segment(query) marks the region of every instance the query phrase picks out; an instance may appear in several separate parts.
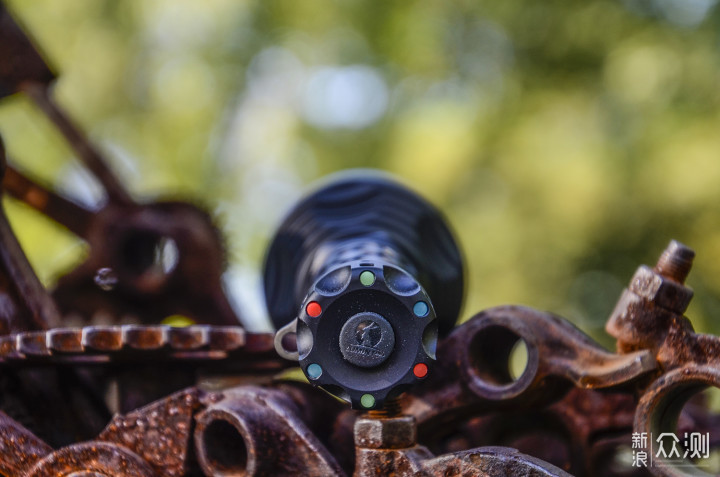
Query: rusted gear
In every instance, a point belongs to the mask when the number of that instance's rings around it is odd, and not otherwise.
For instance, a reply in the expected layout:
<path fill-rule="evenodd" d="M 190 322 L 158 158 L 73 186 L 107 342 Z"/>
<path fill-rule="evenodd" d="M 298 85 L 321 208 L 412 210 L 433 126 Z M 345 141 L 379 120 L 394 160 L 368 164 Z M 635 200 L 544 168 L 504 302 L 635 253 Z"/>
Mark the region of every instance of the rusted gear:
<path fill-rule="evenodd" d="M 55 77 L 29 39 L 4 6 L 0 4 L 0 54 L 0 98 L 15 93 L 27 94 L 59 130 L 87 169 L 98 179 L 107 196 L 107 202 L 98 212 L 86 209 L 36 183 L 14 168 L 4 177 L 3 186 L 9 193 L 64 226 L 87 242 L 89 246 L 89 257 L 80 267 L 60 279 L 53 296 L 61 312 L 79 314 L 89 322 L 95 313 L 104 312 L 118 321 L 126 315 L 136 316 L 143 323 L 158 323 L 167 316 L 178 314 L 189 316 L 198 323 L 233 326 L 241 323 L 222 290 L 222 275 L 225 265 L 225 249 L 223 241 L 209 214 L 197 206 L 183 202 L 160 201 L 142 204 L 134 201 L 119 179 L 112 171 L 103 155 L 52 98 L 50 90 Z M 99 288 L 95 282 L 95 275 L 102 269 L 110 269 L 118 277 L 112 290 Z M 158 258 L 166 247 L 173 260 L 163 264 Z"/>
<path fill-rule="evenodd" d="M 162 449 L 179 449 L 175 467 L 153 450 L 152 442 L 161 442 L 169 429 L 191 429 L 188 419 L 196 420 L 195 448 L 205 475 L 230 475 L 241 470 L 249 475 L 272 475 L 282 471 L 312 476 L 322 468 L 322 475 L 344 475 L 350 471 L 336 463 L 332 453 L 343 454 L 349 450 L 343 443 L 354 424 L 356 457 L 354 475 L 367 476 L 394 472 L 398 475 L 569 475 L 557 467 L 509 448 L 473 447 L 472 433 L 483 433 L 492 441 L 523 446 L 522 434 L 525 430 L 551 432 L 565 429 L 564 439 L 576 443 L 567 449 L 565 458 L 575 457 L 575 462 L 555 461 L 582 475 L 595 475 L 592 465 L 610 457 L 613 446 L 629 438 L 635 401 L 635 391 L 661 372 L 648 349 L 616 356 L 601 349 L 580 332 L 552 315 L 524 308 L 502 307 L 477 315 L 440 344 L 438 352 L 442 367 L 423 386 L 410 391 L 397 408 L 412 417 L 373 415 L 356 420 L 353 412 L 331 413 L 334 431 L 321 430 L 322 414 L 310 415 L 307 410 L 327 408 L 327 396 L 318 401 L 309 387 L 282 385 L 273 389 L 246 386 L 207 395 L 187 393 L 176 395 L 115 419 L 94 441 L 118 445 L 121 456 L 136 455 L 158 475 L 192 475 L 183 436 Z M 532 364 L 527 367 L 530 385 L 521 380 L 502 384 L 500 373 L 482 375 L 483 349 L 477 342 L 492 343 L 498 356 L 504 357 L 511 340 L 524 339 Z M 677 367 L 653 382 L 637 409 L 661 408 L 653 396 L 661 400 L 664 390 L 710 383 L 716 368 L 707 365 L 693 374 L 690 362 Z M 432 437 L 460 428 L 470 438 L 460 450 L 437 456 L 415 441 L 415 418 L 420 424 L 420 442 L 432 442 Z M 170 336 L 164 327 L 137 327 L 129 329 L 154 336 Z M 49 449 L 30 437 L 25 455 L 37 455 Z M 515 441 L 496 432 L 503 426 L 516 426 Z M 289 441 L 297 445 L 282 452 L 281 460 L 273 453 L 276 446 Z M 536 442 L 525 451 L 552 459 Z M 494 396 L 477 386 L 496 391 L 504 385 L 510 391 Z M 663 472 L 659 466 L 652 471 L 659 475 L 684 475 Z M 173 411 L 185 425 L 180 425 L 170 417 Z M 535 422 L 538 427 L 517 425 L 523 421 Z M 6 433 L 20 432 L 17 426 L 8 426 Z M 72 446 L 56 455 L 72 454 Z M 474 387 L 469 385 L 467 376 L 477 380 Z M 185 411 L 178 411 L 178 404 L 185 402 Z M 523 386 L 518 393 L 511 386 Z M 603 394 L 592 389 L 607 389 Z"/>
<path fill-rule="evenodd" d="M 206 325 L 196 325 L 182 328 L 157 325 L 124 325 L 120 326 L 92 326 L 81 328 L 55 328 L 47 331 L 18 333 L 0 337 L 0 363 L 15 364 L 24 361 L 55 364 L 76 362 L 80 364 L 95 362 L 141 361 L 146 359 L 189 360 L 221 360 L 237 354 L 266 354 L 273 356 L 272 334 L 247 333 L 242 327 L 229 327 Z"/>

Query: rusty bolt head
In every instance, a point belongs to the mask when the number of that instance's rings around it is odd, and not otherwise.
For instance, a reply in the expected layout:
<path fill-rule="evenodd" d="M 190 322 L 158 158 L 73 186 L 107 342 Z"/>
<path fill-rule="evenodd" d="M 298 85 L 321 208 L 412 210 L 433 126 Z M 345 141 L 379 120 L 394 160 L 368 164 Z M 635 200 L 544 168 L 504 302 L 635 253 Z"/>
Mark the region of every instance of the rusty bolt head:
<path fill-rule="evenodd" d="M 409 416 L 404 416 L 400 417 L 378 419 L 362 418 L 357 419 L 354 428 L 355 442 L 358 447 L 369 448 L 398 449 L 413 447 L 416 443 L 416 426 L 414 418 Z"/>
<path fill-rule="evenodd" d="M 666 309 L 681 314 L 686 310 L 693 295 L 693 290 L 676 281 L 661 274 L 646 266 L 640 266 L 636 272 L 630 284 L 629 289 L 638 296 Z"/>

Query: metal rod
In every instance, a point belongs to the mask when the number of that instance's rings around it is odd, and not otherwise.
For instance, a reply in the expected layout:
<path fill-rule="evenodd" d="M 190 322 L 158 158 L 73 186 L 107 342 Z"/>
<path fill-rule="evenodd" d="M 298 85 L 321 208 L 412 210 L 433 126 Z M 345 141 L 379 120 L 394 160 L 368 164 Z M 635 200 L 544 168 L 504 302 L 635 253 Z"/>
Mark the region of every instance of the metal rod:
<path fill-rule="evenodd" d="M 80 159 L 105 188 L 109 201 L 120 204 L 132 204 L 133 200 L 114 174 L 110 169 L 102 155 L 65 113 L 50 97 L 48 88 L 44 84 L 33 82 L 23 83 L 22 90 L 30 96 L 38 106 L 55 125 L 77 154 Z"/>
<path fill-rule="evenodd" d="M 72 232 L 82 238 L 87 238 L 87 233 L 94 216 L 93 212 L 53 192 L 33 181 L 19 171 L 8 165 L 2 183 L 3 189 L 11 196 L 21 201 L 65 227 Z"/>
<path fill-rule="evenodd" d="M 45 329 L 60 326 L 60 315 L 54 303 L 34 272 L 14 234 L 2 207 L 0 207 L 0 295 L 3 299 L 0 308 L 0 334 L 20 331 Z M 0 139 L 0 174 L 5 170 L 6 160 L 4 147 Z"/>

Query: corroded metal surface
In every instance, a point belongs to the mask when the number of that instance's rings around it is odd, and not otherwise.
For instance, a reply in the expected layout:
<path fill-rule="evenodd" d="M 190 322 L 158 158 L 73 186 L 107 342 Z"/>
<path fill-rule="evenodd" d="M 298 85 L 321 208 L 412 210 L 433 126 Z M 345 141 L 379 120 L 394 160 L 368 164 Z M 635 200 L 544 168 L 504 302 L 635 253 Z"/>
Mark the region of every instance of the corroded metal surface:
<path fill-rule="evenodd" d="M 440 475 L 472 477 L 476 476 L 497 477 L 510 475 L 538 477 L 542 476 L 565 477 L 570 475 L 555 466 L 523 454 L 514 449 L 502 447 L 487 447 L 466 450 L 436 457 L 426 448 L 415 441 L 415 421 L 410 416 L 381 418 L 361 417 L 355 423 L 356 462 L 355 476 L 386 475 L 425 477 Z"/>
<path fill-rule="evenodd" d="M 560 398 L 573 386 L 580 388 L 608 388 L 630 382 L 654 370 L 657 365 L 651 354 L 645 350 L 623 355 L 609 353 L 568 322 L 552 314 L 522 307 L 508 306 L 484 311 L 458 327 L 450 336 L 441 342 L 438 348 L 439 368 L 404 401 L 404 411 L 418 417 L 421 428 L 427 426 L 426 433 L 437 432 L 436 426 L 447 426 L 450 421 L 459 421 L 471 416 L 509 408 L 519 409 L 546 405 Z M 511 351 L 519 339 L 527 346 L 528 359 L 525 371 L 516 379 L 511 378 L 508 361 Z"/>
<path fill-rule="evenodd" d="M 257 387 L 241 387 L 221 393 L 197 418 L 197 426 L 195 432 L 195 447 L 200 465 L 207 475 L 229 476 L 234 475 L 307 475 L 338 476 L 345 475 L 335 460 L 318 439 L 299 418 L 293 402 L 283 392 Z"/>
<path fill-rule="evenodd" d="M 159 475 L 170 477 L 184 476 L 188 470 L 188 443 L 191 437 L 194 413 L 201 407 L 200 399 L 203 394 L 196 389 L 189 389 L 125 415 L 115 416 L 104 431 L 98 436 L 97 440 L 124 446 L 140 456 Z"/>
<path fill-rule="evenodd" d="M 684 399 L 703 386 L 720 383 L 712 349 L 717 338 L 694 334 L 679 310 L 687 306 L 688 291 L 679 290 L 678 283 L 666 287 L 659 272 L 642 266 L 638 274 L 657 273 L 645 280 L 633 280 L 610 321 L 622 324 L 618 355 L 604 350 L 580 331 L 555 315 L 521 307 L 502 307 L 484 311 L 462 325 L 438 345 L 439 365 L 428 379 L 385 409 L 360 418 L 354 411 L 345 410 L 331 398 L 305 385 L 240 386 L 208 394 L 192 388 L 116 418 L 96 437 L 88 442 L 61 447 L 56 452 L 8 417 L 2 424 L 1 433 L 24 438 L 20 458 L 4 460 L 2 469 L 34 469 L 28 472 L 91 472 L 107 476 L 109 459 L 121 464 L 133 475 L 413 475 L 570 475 L 619 475 L 611 464 L 620 445 L 629 442 L 631 431 L 647 432 L 673 429 L 679 414 L 678 395 Z M 206 353 L 205 357 L 223 363 L 233 360 L 233 352 L 248 345 L 247 334 L 240 328 L 198 326 L 182 329 L 159 326 L 130 325 L 122 327 L 92 327 L 81 330 L 55 329 L 44 332 L 19 333 L 0 339 L 0 349 L 8 365 L 43 360 L 56 364 L 88 356 L 125 356 L 130 362 L 147 362 L 143 356 L 179 360 L 191 352 Z M 528 363 L 523 373 L 515 379 L 507 369 L 511 348 L 521 339 L 528 349 Z M 661 314 L 676 313 L 664 332 L 643 322 L 652 319 L 658 306 Z M 651 469 L 656 475 L 686 475 L 673 468 L 659 465 Z M 269 336 L 251 350 L 260 353 L 273 347 Z M 663 293 L 681 297 L 676 302 Z"/>
<path fill-rule="evenodd" d="M 0 472 L 4 475 L 22 475 L 28 472 L 30 468 L 42 458 L 51 452 L 52 448 L 21 425 L 10 418 L 5 414 L 0 412 Z"/>
<path fill-rule="evenodd" d="M 551 477 L 570 477 L 568 473 L 543 461 L 521 453 L 514 449 L 503 447 L 488 447 L 459 452 L 455 454 L 439 457 L 423 463 L 421 475 L 426 477 L 444 475 L 469 477 L 478 476 L 498 477 L 503 476 Z"/>
<path fill-rule="evenodd" d="M 26 477 L 47 477 L 51 476 L 64 477 L 72 477 L 78 475 L 98 477 L 157 477 L 146 462 L 135 454 L 119 446 L 104 443 L 94 442 L 74 445 L 54 452 L 36 464 L 28 473 Z"/>
<path fill-rule="evenodd" d="M 5 189 L 12 195 L 45 214 L 85 240 L 89 246 L 89 255 L 86 261 L 75 270 L 61 279 L 54 293 L 55 305 L 64 314 L 73 313 L 83 317 L 89 322 L 96 313 L 103 313 L 118 322 L 127 315 L 135 316 L 145 323 L 157 323 L 165 317 L 176 314 L 187 315 L 200 324 L 237 325 L 240 321 L 222 290 L 221 277 L 225 261 L 224 244 L 209 214 L 200 208 L 188 203 L 168 201 L 141 204 L 134 200 L 108 165 L 107 160 L 51 96 L 50 85 L 53 76 L 29 40 L 8 13 L 4 5 L 0 6 L 0 97 L 17 92 L 27 94 L 55 126 L 73 149 L 83 164 L 101 184 L 107 197 L 106 203 L 97 211 L 89 210 L 27 178 L 17 169 L 11 168 L 3 181 Z M 94 279 L 100 269 L 110 269 L 116 276 L 116 282 L 108 288 L 97 287 Z M 168 267 L 157 261 L 157 255 L 165 247 L 172 247 L 176 262 Z"/>
<path fill-rule="evenodd" d="M 29 360 L 40 362 L 47 360 L 55 363 L 75 361 L 85 363 L 93 361 L 128 360 L 140 361 L 148 359 L 197 359 L 220 360 L 234 354 L 246 352 L 249 347 L 252 353 L 272 353 L 271 335 L 248 333 L 241 327 L 197 325 L 182 328 L 154 325 L 125 325 L 120 326 L 93 326 L 82 328 L 56 328 L 46 331 L 11 334 L 0 337 L 0 362 L 10 363 L 14 361 Z"/>
<path fill-rule="evenodd" d="M 246 332 L 220 286 L 226 256 L 221 235 L 206 212 L 184 202 L 134 202 L 105 159 L 51 97 L 49 86 L 54 76 L 3 5 L 0 9 L 0 97 L 17 92 L 29 95 L 54 124 L 105 189 L 108 200 L 99 210 L 88 210 L 5 165 L 4 152 L 0 146 L 0 169 L 4 172 L 3 189 L 88 241 L 90 252 L 86 262 L 63 278 L 51 295 L 41 286 L 0 209 L 0 476 L 233 476 L 238 475 L 557 476 L 697 475 L 692 462 L 682 468 L 661 459 L 646 470 L 617 465 L 634 433 L 709 431 L 713 447 L 720 447 L 720 421 L 696 395 L 709 386 L 720 387 L 720 338 L 696 333 L 685 313 L 694 293 L 685 284 L 695 253 L 680 242 L 671 242 L 654 267 L 641 266 L 620 298 L 606 328 L 617 341 L 617 352 L 609 352 L 561 317 L 524 307 L 504 306 L 479 312 L 438 343 L 437 364 L 424 380 L 381 410 L 362 415 L 305 383 L 272 378 L 292 364 L 273 353 L 273 335 Z M 524 372 L 513 377 L 508 363 L 516 343 L 524 342 L 528 356 Z M 183 313 L 199 324 L 185 328 L 160 326 L 163 317 Z M 174 247 L 175 261 L 164 268 L 154 255 L 164 246 Z M 73 329 L 64 324 L 68 315 L 80 316 L 88 326 Z M 112 325 L 92 323 L 99 314 Z M 123 324 L 129 315 L 136 317 L 138 324 Z"/>
<path fill-rule="evenodd" d="M 634 428 L 636 432 L 658 435 L 664 432 L 675 432 L 684 406 L 692 397 L 708 387 L 720 387 L 720 337 L 695 333 L 690 320 L 683 315 L 693 295 L 693 291 L 684 284 L 695 255 L 693 250 L 673 240 L 663 253 L 654 268 L 643 266 L 638 269 L 629 286 L 623 293 L 607 325 L 608 332 L 616 338 L 620 352 L 642 349 L 648 350 L 656 357 L 660 369 L 647 384 L 641 397 L 635 413 Z M 654 475 L 669 476 L 696 475 L 696 470 L 690 461 L 685 461 L 683 466 L 668 463 L 662 456 L 656 458 Z"/>

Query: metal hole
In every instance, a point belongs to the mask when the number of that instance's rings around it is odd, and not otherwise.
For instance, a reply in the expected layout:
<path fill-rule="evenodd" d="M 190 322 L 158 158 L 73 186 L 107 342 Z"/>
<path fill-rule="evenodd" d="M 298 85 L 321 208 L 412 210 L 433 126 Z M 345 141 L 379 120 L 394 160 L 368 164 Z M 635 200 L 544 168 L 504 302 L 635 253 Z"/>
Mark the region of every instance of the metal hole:
<path fill-rule="evenodd" d="M 238 430 L 230 423 L 221 419 L 213 421 L 205 428 L 202 439 L 206 461 L 208 465 L 212 467 L 214 475 L 225 477 L 245 476 L 246 472 L 248 460 L 248 453 L 246 444 L 244 439 Z"/>
<path fill-rule="evenodd" d="M 470 357 L 473 368 L 479 378 L 491 385 L 498 386 L 503 386 L 511 384 L 519 378 L 527 367 L 527 345 L 518 334 L 502 326 L 492 325 L 477 332 L 470 345 Z M 523 355 L 522 350 L 524 350 L 524 364 L 522 361 Z M 515 373 L 522 370 L 519 374 Z M 516 362 L 512 362 L 513 358 Z"/>

